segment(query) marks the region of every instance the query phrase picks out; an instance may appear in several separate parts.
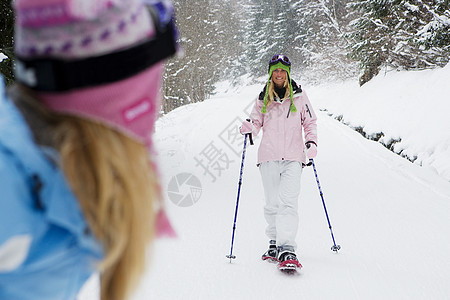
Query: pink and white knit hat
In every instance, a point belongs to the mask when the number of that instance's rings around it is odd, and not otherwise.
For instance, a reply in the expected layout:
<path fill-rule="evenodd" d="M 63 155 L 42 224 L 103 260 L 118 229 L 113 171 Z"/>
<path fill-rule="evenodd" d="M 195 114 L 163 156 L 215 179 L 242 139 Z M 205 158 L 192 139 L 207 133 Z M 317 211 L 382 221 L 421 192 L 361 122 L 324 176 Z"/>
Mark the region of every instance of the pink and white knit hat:
<path fill-rule="evenodd" d="M 150 146 L 154 123 L 159 109 L 159 92 L 163 68 L 161 60 L 175 53 L 174 27 L 167 26 L 161 30 L 161 10 L 170 10 L 167 1 L 154 1 L 156 9 L 152 15 L 141 0 L 14 0 L 16 15 L 15 41 L 16 63 L 16 79 L 36 91 L 39 99 L 50 108 L 58 112 L 76 115 L 106 124 Z"/>

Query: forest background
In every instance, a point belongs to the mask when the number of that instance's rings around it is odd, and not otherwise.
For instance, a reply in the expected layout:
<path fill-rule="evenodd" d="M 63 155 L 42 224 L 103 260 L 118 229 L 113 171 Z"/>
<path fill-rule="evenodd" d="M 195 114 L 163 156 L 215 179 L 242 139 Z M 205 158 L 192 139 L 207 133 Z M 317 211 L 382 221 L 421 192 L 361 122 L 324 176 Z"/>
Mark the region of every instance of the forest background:
<path fill-rule="evenodd" d="M 179 39 L 183 54 L 169 60 L 166 64 L 163 88 L 164 101 L 160 112 L 166 113 L 180 106 L 205 100 L 215 93 L 215 86 L 222 81 L 228 81 L 231 86 L 245 85 L 267 74 L 267 65 L 272 55 L 279 53 L 286 54 L 291 60 L 293 77 L 301 83 L 316 84 L 353 78 L 361 85 L 369 81 L 381 71 L 404 70 L 419 70 L 444 67 L 450 59 L 450 15 L 449 0 L 296 0 L 182 0 L 174 1 L 176 20 L 180 35 Z M 0 72 L 5 78 L 7 85 L 14 83 L 14 57 L 13 48 L 14 16 L 10 0 L 0 0 Z"/>

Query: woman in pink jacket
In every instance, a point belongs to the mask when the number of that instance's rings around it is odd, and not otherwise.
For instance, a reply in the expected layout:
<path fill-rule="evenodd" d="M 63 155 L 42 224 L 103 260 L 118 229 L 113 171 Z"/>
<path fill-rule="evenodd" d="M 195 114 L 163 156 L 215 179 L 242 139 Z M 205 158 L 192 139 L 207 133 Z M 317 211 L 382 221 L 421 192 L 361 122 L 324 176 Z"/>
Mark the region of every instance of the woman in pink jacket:
<path fill-rule="evenodd" d="M 286 55 L 274 55 L 270 61 L 269 66 L 269 80 L 256 101 L 250 117 L 251 121 L 246 121 L 241 125 L 241 134 L 251 133 L 257 135 L 262 127 L 264 133 L 259 147 L 257 164 L 259 167 L 265 194 L 265 202 L 264 213 L 267 223 L 266 234 L 270 241 L 268 250 L 262 255 L 262 259 L 279 262 L 279 269 L 295 269 L 301 266 L 295 254 L 296 246 L 296 237 L 298 226 L 298 198 L 300 191 L 300 182 L 302 169 L 308 159 L 315 158 L 317 151 L 317 134 L 316 117 L 306 93 L 291 79 L 290 72 L 291 63 Z"/>

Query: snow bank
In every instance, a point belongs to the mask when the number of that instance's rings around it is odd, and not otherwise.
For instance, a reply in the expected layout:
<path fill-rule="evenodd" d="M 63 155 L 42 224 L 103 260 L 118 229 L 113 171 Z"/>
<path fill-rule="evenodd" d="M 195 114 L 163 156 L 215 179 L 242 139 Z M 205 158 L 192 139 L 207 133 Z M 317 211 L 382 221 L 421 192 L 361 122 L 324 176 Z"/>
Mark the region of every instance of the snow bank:
<path fill-rule="evenodd" d="M 434 169 L 441 176 L 450 182 L 450 119 L 448 115 L 450 110 L 450 64 L 441 69 L 418 71 L 389 72 L 385 74 L 381 74 L 360 88 L 356 81 L 349 81 L 341 83 L 333 83 L 310 87 L 306 87 L 309 97 L 316 109 L 324 110 L 337 119 L 355 129 L 368 138 L 378 141 L 395 152 L 417 164 Z"/>

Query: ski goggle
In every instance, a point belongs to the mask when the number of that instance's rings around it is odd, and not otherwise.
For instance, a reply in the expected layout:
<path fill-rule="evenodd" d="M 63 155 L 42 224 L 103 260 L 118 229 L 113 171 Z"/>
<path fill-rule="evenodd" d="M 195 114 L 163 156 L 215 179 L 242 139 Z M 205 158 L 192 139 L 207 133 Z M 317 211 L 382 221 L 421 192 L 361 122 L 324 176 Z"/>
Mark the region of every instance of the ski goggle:
<path fill-rule="evenodd" d="M 277 54 L 272 57 L 269 63 L 269 66 L 273 65 L 279 62 L 283 63 L 282 64 L 290 67 L 291 65 L 291 63 L 288 57 L 284 55 L 280 54 Z"/>

